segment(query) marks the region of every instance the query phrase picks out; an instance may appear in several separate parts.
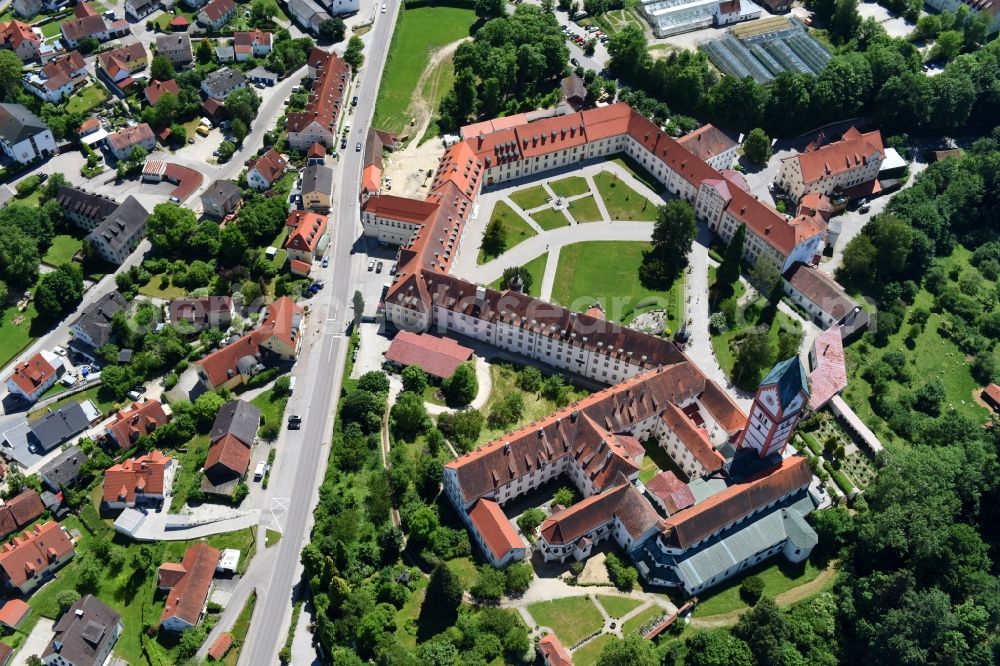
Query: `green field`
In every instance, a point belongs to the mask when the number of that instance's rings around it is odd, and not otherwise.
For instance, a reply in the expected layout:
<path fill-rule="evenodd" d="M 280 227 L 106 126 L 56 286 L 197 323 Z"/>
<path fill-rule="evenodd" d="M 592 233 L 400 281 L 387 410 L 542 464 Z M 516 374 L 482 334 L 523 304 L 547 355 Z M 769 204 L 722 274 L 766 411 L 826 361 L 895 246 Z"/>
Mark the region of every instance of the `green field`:
<path fill-rule="evenodd" d="M 372 125 L 391 132 L 405 132 L 411 119 L 407 112 L 418 81 L 427 64 L 430 52 L 469 35 L 469 30 L 477 18 L 472 8 L 440 7 L 418 7 L 400 12 L 384 71 Z"/>
<path fill-rule="evenodd" d="M 461 557 L 446 561 L 448 567 L 460 580 L 464 589 L 469 589 L 477 582 L 478 575 L 475 564 L 469 557 Z"/>
<path fill-rule="evenodd" d="M 0 311 L 0 365 L 5 365 L 44 331 L 34 324 L 38 314 L 32 302 L 27 307 L 23 312 L 19 312 L 16 306 L 12 305 Z"/>
<path fill-rule="evenodd" d="M 529 605 L 527 609 L 538 625 L 550 628 L 568 649 L 603 626 L 603 618 L 591 601 L 585 597 L 568 597 Z"/>
<path fill-rule="evenodd" d="M 505 251 L 509 250 L 525 240 L 535 235 L 535 231 L 523 218 L 504 202 L 500 200 L 495 207 L 490 221 L 499 220 L 504 226 L 506 230 L 506 242 Z M 480 249 L 477 259 L 477 264 L 482 264 L 494 258 Z"/>
<path fill-rule="evenodd" d="M 601 634 L 583 646 L 572 654 L 573 662 L 574 666 L 591 666 L 597 663 L 597 661 L 604 647 L 616 639 L 615 635 L 609 634 Z"/>
<path fill-rule="evenodd" d="M 82 402 L 88 399 L 100 410 L 102 414 L 108 414 L 113 411 L 116 405 L 113 401 L 99 399 L 101 386 L 97 385 L 62 399 L 55 402 L 43 409 L 39 409 L 28 414 L 28 421 L 32 422 L 42 417 L 50 411 L 55 411 L 62 407 L 71 401 Z"/>
<path fill-rule="evenodd" d="M 411 651 L 416 648 L 416 623 L 425 594 L 427 579 L 419 575 L 416 580 L 415 588 L 410 597 L 403 606 L 396 614 L 396 629 L 395 633 L 396 641 L 399 645 Z"/>
<path fill-rule="evenodd" d="M 52 244 L 42 259 L 43 263 L 56 267 L 71 261 L 73 257 L 82 247 L 84 241 L 67 234 L 59 234 L 54 237 Z"/>
<path fill-rule="evenodd" d="M 663 192 L 664 186 L 657 181 L 648 171 L 630 157 L 626 155 L 621 155 L 611 160 L 616 164 L 629 173 L 638 180 L 646 185 L 655 192 Z"/>
<path fill-rule="evenodd" d="M 531 286 L 528 290 L 528 295 L 536 297 L 540 296 L 543 277 L 548 258 L 548 251 L 530 261 L 524 265 L 528 272 L 532 277 L 532 282 Z M 489 285 L 491 288 L 499 290 L 502 282 L 502 276 Z"/>
<path fill-rule="evenodd" d="M 523 210 L 527 211 L 545 205 L 550 197 L 547 191 L 541 185 L 537 185 L 526 189 L 519 190 L 510 194 L 509 198 Z"/>
<path fill-rule="evenodd" d="M 700 600 L 694 611 L 694 615 L 701 617 L 721 614 L 748 608 L 739 593 L 739 588 L 743 580 L 750 575 L 758 575 L 764 582 L 764 596 L 771 597 L 814 580 L 823 571 L 807 561 L 795 565 L 780 558 L 777 562 L 769 563 L 765 562 L 721 585 L 708 595 L 699 595 Z"/>
<path fill-rule="evenodd" d="M 603 217 L 593 195 L 590 195 L 571 201 L 568 206 L 568 211 L 577 223 L 585 223 L 602 221 Z"/>
<path fill-rule="evenodd" d="M 612 220 L 643 221 L 656 221 L 658 210 L 656 205 L 638 193 L 622 181 L 616 175 L 609 172 L 601 172 L 594 179 L 596 185 L 609 215 Z"/>
<path fill-rule="evenodd" d="M 107 94 L 103 88 L 96 85 L 91 85 L 81 90 L 72 96 L 66 104 L 66 111 L 72 113 L 86 113 L 102 103 L 107 99 Z"/>
<path fill-rule="evenodd" d="M 644 603 L 643 601 L 620 596 L 604 595 L 597 595 L 597 598 L 601 605 L 609 615 L 615 618 L 621 618 Z"/>
<path fill-rule="evenodd" d="M 589 184 L 585 178 L 578 176 L 571 176 L 559 179 L 548 183 L 549 188 L 558 196 L 563 197 L 567 197 L 579 195 L 589 192 Z"/>
<path fill-rule="evenodd" d="M 654 605 L 649 608 L 639 613 L 621 625 L 624 636 L 640 628 L 649 621 L 657 617 L 665 614 L 664 608 Z"/>
<path fill-rule="evenodd" d="M 171 285 L 168 272 L 157 275 L 153 275 L 149 281 L 138 289 L 139 293 L 146 296 L 168 300 L 182 297 L 188 292 L 182 287 Z"/>
<path fill-rule="evenodd" d="M 554 229 L 571 224 L 562 211 L 557 211 L 551 208 L 546 208 L 532 213 L 530 217 L 541 227 L 547 231 Z"/>
<path fill-rule="evenodd" d="M 639 283 L 638 270 L 642 260 L 642 253 L 650 247 L 649 243 L 634 241 L 601 241 L 576 243 L 562 247 L 551 300 L 573 309 L 584 310 L 596 301 L 602 304 L 607 319 L 614 321 L 629 321 L 633 313 L 658 308 L 667 308 L 670 318 L 667 325 L 672 328 L 676 325 L 682 305 L 678 296 L 683 283 L 679 279 L 669 292 L 658 292 L 646 289 Z"/>

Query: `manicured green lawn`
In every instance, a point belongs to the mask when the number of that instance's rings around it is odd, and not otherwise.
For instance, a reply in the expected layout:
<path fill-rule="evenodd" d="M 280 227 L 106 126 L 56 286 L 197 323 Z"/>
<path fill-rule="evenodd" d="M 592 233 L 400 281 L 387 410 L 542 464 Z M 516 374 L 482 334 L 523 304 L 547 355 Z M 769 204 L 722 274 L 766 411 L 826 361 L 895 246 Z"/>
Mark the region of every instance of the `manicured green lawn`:
<path fill-rule="evenodd" d="M 372 126 L 392 132 L 405 132 L 411 120 L 408 110 L 417 83 L 426 65 L 430 52 L 459 39 L 467 37 L 476 17 L 471 8 L 425 6 L 404 10 L 400 12 L 383 75 Z"/>
<path fill-rule="evenodd" d="M 71 261 L 73 257 L 82 247 L 84 241 L 67 234 L 59 234 L 54 237 L 51 245 L 41 261 L 47 264 L 56 267 Z"/>
<path fill-rule="evenodd" d="M 541 292 L 541 285 L 548 258 L 548 252 L 546 252 L 530 261 L 524 266 L 532 277 L 532 282 L 531 286 L 528 290 L 528 295 L 538 297 Z M 502 276 L 489 285 L 491 288 L 499 290 L 501 286 Z"/>
<path fill-rule="evenodd" d="M 191 492 L 195 491 L 200 489 L 201 470 L 206 460 L 210 444 L 208 435 L 197 435 L 186 444 L 186 451 L 177 453 L 179 467 L 176 472 L 173 488 L 174 493 L 170 506 L 169 512 L 176 514 L 181 512 L 185 505 Z"/>
<path fill-rule="evenodd" d="M 540 184 L 529 188 L 516 191 L 509 195 L 510 199 L 521 208 L 526 211 L 545 205 L 550 197 L 550 196 Z"/>
<path fill-rule="evenodd" d="M 158 275 L 153 275 L 147 284 L 140 287 L 137 291 L 142 295 L 169 300 L 182 297 L 187 293 L 185 289 L 171 284 L 169 274 L 166 273 Z"/>
<path fill-rule="evenodd" d="M 621 596 L 605 595 L 597 595 L 598 600 L 605 610 L 611 617 L 620 618 L 628 614 L 628 613 L 644 603 L 643 601 Z"/>
<path fill-rule="evenodd" d="M 583 194 L 589 192 L 589 184 L 585 178 L 578 176 L 571 176 L 557 180 L 548 182 L 549 188 L 557 195 L 563 197 L 568 197 Z"/>
<path fill-rule="evenodd" d="M 656 205 L 635 191 L 621 180 L 614 174 L 607 172 L 601 172 L 594 179 L 596 185 L 609 215 L 612 220 L 643 221 L 656 221 L 658 209 Z"/>
<path fill-rule="evenodd" d="M 687 479 L 687 475 L 673 461 L 663 448 L 659 445 L 655 439 L 650 438 L 642 442 L 646 452 L 640 472 L 639 479 L 645 483 L 661 471 L 671 471 L 682 481 Z"/>
<path fill-rule="evenodd" d="M 46 40 L 61 34 L 61 21 L 53 21 L 40 27 L 42 35 Z"/>
<path fill-rule="evenodd" d="M 19 312 L 15 304 L 0 310 L 0 366 L 6 365 L 10 360 L 16 356 L 37 337 L 44 331 L 34 324 L 38 314 L 32 302 L 27 307 L 23 312 Z"/>
<path fill-rule="evenodd" d="M 613 634 L 601 634 L 586 644 L 576 651 L 572 653 L 573 662 L 574 666 L 591 666 L 597 663 L 598 658 L 606 645 L 617 639 Z"/>
<path fill-rule="evenodd" d="M 468 589 L 475 584 L 478 576 L 475 563 L 468 557 L 460 557 L 445 562 L 448 567 L 462 582 L 463 588 Z"/>
<path fill-rule="evenodd" d="M 53 403 L 44 409 L 40 409 L 29 413 L 28 418 L 30 423 L 44 416 L 49 411 L 55 411 L 62 407 L 70 401 L 81 402 L 89 399 L 103 414 L 107 414 L 115 408 L 115 403 L 113 402 L 100 399 L 100 386 L 98 385 L 70 396 L 64 398 Z"/>
<path fill-rule="evenodd" d="M 694 615 L 701 617 L 726 613 L 748 607 L 739 595 L 739 588 L 743 580 L 750 575 L 758 575 L 765 583 L 764 596 L 772 597 L 813 580 L 823 571 L 807 561 L 793 565 L 782 558 L 776 561 L 766 562 L 734 578 L 707 595 L 699 595 L 700 602 L 695 609 Z"/>
<path fill-rule="evenodd" d="M 547 231 L 554 229 L 571 224 L 562 211 L 557 211 L 551 208 L 547 208 L 535 212 L 531 214 L 531 218 L 541 227 Z"/>
<path fill-rule="evenodd" d="M 577 223 L 585 223 L 602 221 L 603 217 L 593 196 L 591 195 L 571 201 L 568 206 L 568 211 Z"/>
<path fill-rule="evenodd" d="M 671 318 L 678 318 L 683 306 L 675 291 L 681 291 L 680 281 L 667 292 L 658 292 L 647 289 L 640 284 L 638 274 L 643 252 L 651 247 L 649 243 L 634 241 L 597 241 L 576 243 L 562 247 L 551 299 L 565 306 L 584 310 L 595 302 L 600 302 L 604 308 L 606 318 L 613 321 L 627 321 L 634 312 L 666 308 Z"/>
<path fill-rule="evenodd" d="M 664 186 L 657 181 L 645 168 L 630 157 L 626 155 L 621 155 L 611 160 L 616 164 L 656 192 L 663 192 Z"/>
<path fill-rule="evenodd" d="M 650 620 L 664 614 L 664 609 L 656 605 L 654 605 L 649 608 L 639 613 L 622 624 L 623 635 L 627 635 L 633 631 L 640 628 Z"/>
<path fill-rule="evenodd" d="M 590 634 L 600 629 L 603 625 L 603 618 L 595 606 L 585 597 L 568 597 L 559 599 L 531 604 L 526 608 L 539 626 L 545 626 L 550 628 L 567 648 L 571 647 Z"/>
<path fill-rule="evenodd" d="M 107 94 L 102 87 L 96 85 L 92 85 L 82 89 L 71 97 L 66 104 L 67 111 L 71 113 L 85 113 L 104 102 L 107 98 Z"/>
<path fill-rule="evenodd" d="M 287 397 L 278 397 L 273 394 L 273 390 L 269 390 L 262 393 L 250 401 L 252 405 L 256 406 L 262 413 L 261 424 L 278 422 L 282 424 L 284 409 L 287 402 Z"/>
<path fill-rule="evenodd" d="M 491 223 L 495 220 L 499 220 L 506 230 L 506 244 L 505 251 L 510 250 L 521 242 L 535 235 L 535 231 L 524 219 L 502 200 L 495 206 L 491 219 Z M 477 259 L 477 264 L 482 264 L 494 258 L 480 249 Z"/>

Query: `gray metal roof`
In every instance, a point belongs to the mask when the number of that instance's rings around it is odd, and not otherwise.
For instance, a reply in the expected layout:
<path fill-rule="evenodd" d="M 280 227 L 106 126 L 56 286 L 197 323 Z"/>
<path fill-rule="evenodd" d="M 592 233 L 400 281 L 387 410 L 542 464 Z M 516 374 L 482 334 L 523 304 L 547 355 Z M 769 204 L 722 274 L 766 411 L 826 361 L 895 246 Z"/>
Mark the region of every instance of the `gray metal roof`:
<path fill-rule="evenodd" d="M 89 457 L 77 446 L 72 446 L 41 468 L 40 474 L 43 479 L 55 492 L 62 487 L 69 487 L 77 478 L 80 470 Z"/>
<path fill-rule="evenodd" d="M 49 129 L 47 125 L 22 105 L 3 103 L 0 107 L 0 134 L 10 145 L 15 145 L 39 133 Z"/>
<path fill-rule="evenodd" d="M 90 420 L 83 406 L 78 402 L 73 401 L 55 411 L 47 414 L 30 425 L 30 430 L 36 444 L 48 451 L 86 429 L 89 424 Z"/>
<path fill-rule="evenodd" d="M 232 400 L 224 405 L 219 411 L 213 424 L 209 441 L 214 442 L 229 433 L 247 445 L 252 445 L 260 422 L 261 413 L 259 409 L 249 403 L 242 400 Z"/>
<path fill-rule="evenodd" d="M 689 488 L 693 494 L 696 504 L 702 502 L 706 499 L 726 489 L 729 486 L 723 478 L 711 477 L 713 478 L 698 478 L 688 484 Z"/>

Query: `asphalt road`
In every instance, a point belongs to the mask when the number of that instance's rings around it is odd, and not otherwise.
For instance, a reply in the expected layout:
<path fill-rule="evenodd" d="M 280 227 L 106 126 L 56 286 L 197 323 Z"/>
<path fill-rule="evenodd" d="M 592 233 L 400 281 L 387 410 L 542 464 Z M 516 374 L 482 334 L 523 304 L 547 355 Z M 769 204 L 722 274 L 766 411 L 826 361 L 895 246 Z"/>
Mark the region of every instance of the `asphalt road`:
<path fill-rule="evenodd" d="M 363 142 L 373 114 L 379 84 L 400 1 L 387 0 L 388 12 L 378 16 L 365 50 L 366 62 L 355 81 L 352 93 L 359 101 L 352 114 L 348 148 L 334 167 L 340 174 L 335 188 L 331 213 L 335 234 L 330 252 L 330 266 L 319 273 L 328 286 L 313 299 L 302 351 L 293 373 L 297 378 L 297 389 L 286 411 L 303 416 L 303 427 L 300 431 L 285 432 L 278 442 L 279 452 L 269 485 L 274 498 L 287 498 L 283 535 L 273 556 L 259 561 L 270 570 L 263 577 L 256 562 L 251 563 L 254 578 L 262 577 L 257 585 L 258 599 L 239 663 L 249 665 L 274 664 L 287 636 L 294 593 L 301 576 L 300 553 L 312 524 L 312 513 L 318 498 L 318 490 L 326 465 L 336 403 L 339 396 L 349 339 L 345 332 L 352 315 L 350 304 L 364 261 L 353 253 L 361 233 L 358 196 L 363 153 L 350 149 L 359 142 Z"/>

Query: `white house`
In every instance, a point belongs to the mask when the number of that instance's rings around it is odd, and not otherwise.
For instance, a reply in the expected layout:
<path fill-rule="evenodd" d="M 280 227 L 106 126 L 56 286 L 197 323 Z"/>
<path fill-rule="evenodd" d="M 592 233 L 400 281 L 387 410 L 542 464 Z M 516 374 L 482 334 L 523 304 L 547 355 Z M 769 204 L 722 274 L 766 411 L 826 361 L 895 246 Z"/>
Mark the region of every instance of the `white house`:
<path fill-rule="evenodd" d="M 43 350 L 26 361 L 16 365 L 12 374 L 6 382 L 8 390 L 12 394 L 18 395 L 28 402 L 35 402 L 43 394 L 52 387 L 63 373 L 65 369 L 62 359 L 58 356 L 46 350 Z"/>
<path fill-rule="evenodd" d="M 56 153 L 57 149 L 54 137 L 49 127 L 22 105 L 18 104 L 1 103 L 0 108 L 0 147 L 7 156 L 23 164 L 27 164 L 37 159 L 44 159 Z"/>
<path fill-rule="evenodd" d="M 874 181 L 878 174 L 885 156 L 881 135 L 877 130 L 863 134 L 852 126 L 839 140 L 829 144 L 811 145 L 804 152 L 784 159 L 775 182 L 797 202 L 805 193 L 815 193 L 830 196 L 835 190 L 842 191 Z M 822 141 L 822 136 L 817 143 Z"/>

